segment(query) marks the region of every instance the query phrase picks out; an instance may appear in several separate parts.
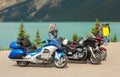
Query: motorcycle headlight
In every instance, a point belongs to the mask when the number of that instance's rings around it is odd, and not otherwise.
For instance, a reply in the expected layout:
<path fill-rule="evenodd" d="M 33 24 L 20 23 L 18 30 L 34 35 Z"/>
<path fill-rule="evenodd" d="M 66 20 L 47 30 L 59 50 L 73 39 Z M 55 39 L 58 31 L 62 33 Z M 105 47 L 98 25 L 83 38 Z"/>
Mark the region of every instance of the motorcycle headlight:
<path fill-rule="evenodd" d="M 64 40 L 63 41 L 63 45 L 67 45 L 68 44 L 68 40 L 66 39 Z"/>
<path fill-rule="evenodd" d="M 103 43 L 104 45 L 104 41 L 100 41 L 101 46 Z"/>
<path fill-rule="evenodd" d="M 82 45 L 83 43 L 82 39 L 80 42 L 79 40 L 79 44 Z"/>
<path fill-rule="evenodd" d="M 99 41 L 95 42 L 95 46 L 98 46 L 99 42 L 97 42 Z"/>

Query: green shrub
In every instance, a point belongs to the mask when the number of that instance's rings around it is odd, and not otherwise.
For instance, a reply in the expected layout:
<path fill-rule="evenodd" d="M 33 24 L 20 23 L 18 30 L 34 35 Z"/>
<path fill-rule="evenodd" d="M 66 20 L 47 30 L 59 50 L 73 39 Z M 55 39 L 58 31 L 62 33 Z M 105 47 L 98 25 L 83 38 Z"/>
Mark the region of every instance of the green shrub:
<path fill-rule="evenodd" d="M 74 42 L 78 40 L 78 36 L 75 32 L 72 36 L 72 41 Z"/>
<path fill-rule="evenodd" d="M 117 42 L 117 36 L 115 32 L 114 35 L 111 39 L 111 42 Z"/>

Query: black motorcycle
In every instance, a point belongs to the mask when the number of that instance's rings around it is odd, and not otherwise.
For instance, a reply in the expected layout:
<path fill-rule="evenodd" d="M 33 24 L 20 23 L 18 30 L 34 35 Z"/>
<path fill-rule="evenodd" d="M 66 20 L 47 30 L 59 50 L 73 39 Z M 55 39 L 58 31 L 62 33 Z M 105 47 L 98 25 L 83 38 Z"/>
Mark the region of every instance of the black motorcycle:
<path fill-rule="evenodd" d="M 63 51 L 67 54 L 69 60 L 80 61 L 88 61 L 88 60 L 93 64 L 100 64 L 101 62 L 101 55 L 99 50 L 95 49 L 97 43 L 96 39 L 92 38 L 93 37 L 90 37 L 87 39 L 83 41 L 82 40 L 82 44 L 79 44 L 74 47 L 69 46 L 71 45 L 71 42 L 66 39 L 63 39 L 62 37 L 60 38 L 64 41 L 61 41 L 63 45 L 62 46 Z"/>

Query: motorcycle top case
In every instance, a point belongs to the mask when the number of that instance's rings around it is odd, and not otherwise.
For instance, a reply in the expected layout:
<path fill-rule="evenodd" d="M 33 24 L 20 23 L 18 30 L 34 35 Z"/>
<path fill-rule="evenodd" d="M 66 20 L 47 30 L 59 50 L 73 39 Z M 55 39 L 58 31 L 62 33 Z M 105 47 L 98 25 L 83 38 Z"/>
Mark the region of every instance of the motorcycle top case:
<path fill-rule="evenodd" d="M 19 47 L 16 41 L 12 42 L 9 46 L 10 48 L 14 48 L 15 49 L 19 48 Z"/>

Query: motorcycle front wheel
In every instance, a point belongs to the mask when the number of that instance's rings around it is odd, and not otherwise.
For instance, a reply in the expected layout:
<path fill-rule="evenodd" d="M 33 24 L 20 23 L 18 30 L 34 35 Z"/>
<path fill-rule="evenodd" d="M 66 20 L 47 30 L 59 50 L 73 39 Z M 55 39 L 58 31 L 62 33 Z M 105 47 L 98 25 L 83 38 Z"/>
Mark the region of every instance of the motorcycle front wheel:
<path fill-rule="evenodd" d="M 55 62 L 53 62 L 55 66 L 55 67 L 60 68 L 64 68 L 67 64 L 67 56 L 62 56 L 59 60 L 57 59 L 53 61 Z"/>
<path fill-rule="evenodd" d="M 97 52 L 94 53 L 95 57 L 95 59 L 91 54 L 90 58 L 90 62 L 93 64 L 100 64 L 101 62 L 101 54 Z"/>
<path fill-rule="evenodd" d="M 18 66 L 23 67 L 27 66 L 29 63 L 30 62 L 22 61 L 17 61 Z"/>
<path fill-rule="evenodd" d="M 103 62 L 106 58 L 107 56 L 107 51 L 106 50 L 102 50 L 101 53 L 101 59 Z"/>

